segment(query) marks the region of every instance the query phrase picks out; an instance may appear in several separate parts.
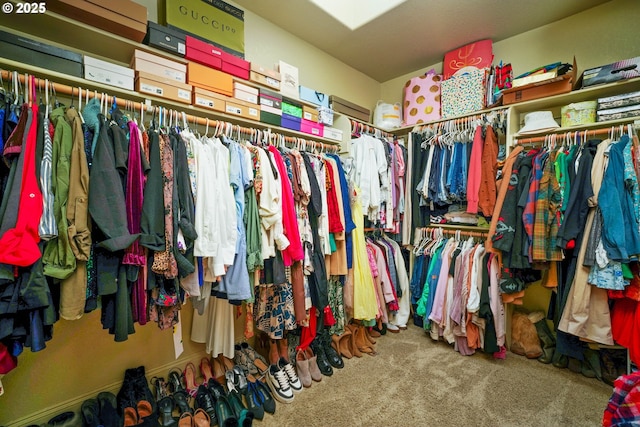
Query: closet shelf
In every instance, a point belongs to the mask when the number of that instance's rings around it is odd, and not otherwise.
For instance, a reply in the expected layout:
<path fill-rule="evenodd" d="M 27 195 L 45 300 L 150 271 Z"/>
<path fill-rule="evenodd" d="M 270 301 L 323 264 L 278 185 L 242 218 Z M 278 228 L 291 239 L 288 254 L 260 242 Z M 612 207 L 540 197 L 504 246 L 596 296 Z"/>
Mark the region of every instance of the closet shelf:
<path fill-rule="evenodd" d="M 307 140 L 318 141 L 333 146 L 339 146 L 340 142 L 285 128 L 271 125 L 258 121 L 205 109 L 191 105 L 153 96 L 99 83 L 30 65 L 21 63 L 4 57 L 0 57 L 0 67 L 6 71 L 16 71 L 33 75 L 37 78 L 48 79 L 55 83 L 60 83 L 75 87 L 79 87 L 92 91 L 118 97 L 148 105 L 147 100 L 151 102 L 151 106 L 158 106 L 213 120 L 219 120 L 246 127 L 267 130 L 288 136 L 297 137 Z"/>
<path fill-rule="evenodd" d="M 583 89 L 579 89 L 563 94 L 512 104 L 511 107 L 516 111 L 533 111 L 552 108 L 566 105 L 577 102 L 592 100 L 596 100 L 601 97 L 612 96 L 640 90 L 640 77 L 631 79 L 623 80 L 608 84 L 592 86 Z"/>
<path fill-rule="evenodd" d="M 167 52 L 150 47 L 58 14 L 50 11 L 42 14 L 23 16 L 17 16 L 2 24 L 14 32 L 21 32 L 23 36 L 68 49 L 83 53 L 99 56 L 106 59 L 128 65 L 134 54 L 135 49 L 142 49 L 158 55 L 180 61 L 184 63 L 184 59 L 174 56 Z"/>

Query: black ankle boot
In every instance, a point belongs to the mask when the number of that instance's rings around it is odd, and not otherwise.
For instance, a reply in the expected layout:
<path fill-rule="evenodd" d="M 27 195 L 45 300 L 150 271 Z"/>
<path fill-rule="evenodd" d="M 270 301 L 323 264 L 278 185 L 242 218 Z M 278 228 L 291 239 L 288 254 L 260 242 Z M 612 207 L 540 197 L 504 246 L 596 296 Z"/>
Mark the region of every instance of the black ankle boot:
<path fill-rule="evenodd" d="M 121 387 L 116 396 L 117 399 L 118 413 L 121 414 L 124 412 L 124 408 L 129 407 L 135 407 L 135 402 L 133 402 L 135 393 L 133 389 L 134 385 L 133 385 L 136 374 L 136 369 L 126 369 L 123 382 Z"/>
<path fill-rule="evenodd" d="M 316 336 L 314 340 L 311 345 L 313 351 L 316 356 L 316 361 L 319 369 L 322 374 L 326 376 L 330 376 L 334 373 L 331 365 L 327 359 L 322 343 L 320 337 Z"/>
<path fill-rule="evenodd" d="M 340 369 L 344 367 L 344 363 L 340 355 L 331 345 L 331 339 L 328 333 L 328 329 L 323 329 L 322 335 L 322 339 L 323 347 L 326 358 L 330 365 L 334 368 Z"/>

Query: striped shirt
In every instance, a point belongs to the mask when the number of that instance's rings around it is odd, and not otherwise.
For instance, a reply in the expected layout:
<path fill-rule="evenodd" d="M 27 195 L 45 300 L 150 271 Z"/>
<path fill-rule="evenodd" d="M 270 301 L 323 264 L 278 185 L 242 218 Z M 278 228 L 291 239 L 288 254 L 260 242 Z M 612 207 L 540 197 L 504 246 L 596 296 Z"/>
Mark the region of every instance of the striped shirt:
<path fill-rule="evenodd" d="M 46 241 L 58 236 L 56 222 L 53 209 L 54 197 L 52 190 L 52 154 L 53 146 L 49 130 L 49 121 L 47 117 L 44 122 L 44 143 L 43 154 L 41 162 L 40 184 L 43 197 L 43 213 L 40 220 L 39 227 L 39 235 L 41 239 Z"/>

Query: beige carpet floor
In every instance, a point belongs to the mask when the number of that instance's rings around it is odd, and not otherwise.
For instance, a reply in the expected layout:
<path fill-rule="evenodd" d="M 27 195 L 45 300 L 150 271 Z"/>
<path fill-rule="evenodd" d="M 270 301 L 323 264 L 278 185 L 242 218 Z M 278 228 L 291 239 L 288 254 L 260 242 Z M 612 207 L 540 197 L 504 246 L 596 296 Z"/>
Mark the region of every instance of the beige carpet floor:
<path fill-rule="evenodd" d="M 548 427 L 555 426 L 599 426 L 613 388 L 599 381 L 510 353 L 505 360 L 496 360 L 483 353 L 463 357 L 444 342 L 434 342 L 418 327 L 410 326 L 407 330 L 397 334 L 388 334 L 378 339 L 378 356 L 346 359 L 344 368 L 297 394 L 291 404 L 278 403 L 275 415 L 266 414 L 264 420 L 253 424 L 261 427 L 312 426 L 488 426 Z"/>

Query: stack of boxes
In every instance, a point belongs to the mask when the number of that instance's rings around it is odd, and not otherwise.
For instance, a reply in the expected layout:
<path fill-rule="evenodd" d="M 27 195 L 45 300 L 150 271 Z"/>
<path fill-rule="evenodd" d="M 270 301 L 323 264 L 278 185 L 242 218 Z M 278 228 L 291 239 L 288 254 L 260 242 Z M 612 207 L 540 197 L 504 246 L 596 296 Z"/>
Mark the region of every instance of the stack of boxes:
<path fill-rule="evenodd" d="M 129 65 L 135 70 L 135 86 L 137 91 L 188 104 L 191 104 L 191 98 L 192 86 L 187 84 L 186 77 L 187 68 L 185 64 L 167 59 L 141 50 L 136 49 Z"/>
<path fill-rule="evenodd" d="M 596 113 L 597 117 L 597 121 L 601 121 L 622 119 L 640 116 L 640 92 L 634 92 L 608 97 L 598 99 L 597 104 L 597 109 Z"/>
<path fill-rule="evenodd" d="M 282 108 L 282 96 L 278 93 L 264 89 L 260 90 L 259 100 L 261 109 L 260 114 L 260 121 L 277 126 L 282 126 L 282 117 L 283 113 Z"/>
<path fill-rule="evenodd" d="M 282 104 L 282 117 L 281 126 L 292 130 L 301 131 L 301 124 L 303 112 L 302 108 L 302 104 L 295 100 L 288 98 L 283 97 Z"/>

